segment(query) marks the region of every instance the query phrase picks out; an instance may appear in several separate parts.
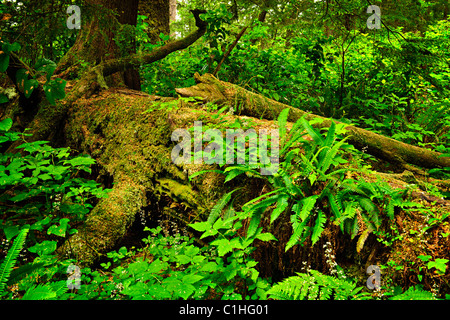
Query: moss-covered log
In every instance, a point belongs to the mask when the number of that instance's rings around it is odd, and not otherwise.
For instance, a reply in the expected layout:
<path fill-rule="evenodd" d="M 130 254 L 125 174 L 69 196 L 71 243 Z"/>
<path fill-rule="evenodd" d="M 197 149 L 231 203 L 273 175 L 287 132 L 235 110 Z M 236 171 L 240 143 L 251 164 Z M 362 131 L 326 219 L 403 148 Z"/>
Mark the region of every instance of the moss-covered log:
<path fill-rule="evenodd" d="M 286 108 L 290 109 L 288 121 L 294 122 L 305 115 L 306 120 L 321 119 L 321 123 L 316 124 L 316 126 L 323 127 L 329 127 L 332 120 L 330 119 L 311 114 L 244 89 L 236 85 L 222 81 L 209 74 L 202 75 L 196 74 L 195 77 L 197 83 L 194 87 L 176 89 L 179 94 L 186 97 L 202 97 L 208 101 L 230 104 L 235 107 L 238 114 L 271 120 L 276 119 L 282 110 Z M 368 153 L 394 163 L 407 164 L 412 164 L 427 168 L 446 167 L 450 167 L 450 157 L 442 157 L 440 153 L 435 152 L 422 148 L 414 146 L 362 129 L 352 125 L 346 125 L 348 141 L 358 148 L 366 147 Z"/>
<path fill-rule="evenodd" d="M 73 105 L 67 121 L 66 132 L 67 144 L 83 152 L 88 153 L 95 158 L 104 171 L 102 175 L 110 176 L 113 180 L 112 190 L 107 198 L 101 200 L 89 215 L 85 225 L 58 250 L 62 254 L 67 254 L 84 264 L 89 265 L 101 255 L 112 249 L 124 236 L 129 226 L 133 223 L 135 215 L 145 206 L 151 211 L 163 211 L 165 206 L 181 206 L 184 210 L 179 210 L 180 220 L 186 221 L 203 214 L 211 207 L 221 194 L 223 178 L 215 174 L 199 177 L 195 185 L 190 183 L 186 171 L 193 172 L 210 168 L 207 164 L 188 164 L 178 166 L 172 163 L 171 152 L 175 143 L 170 139 L 174 129 L 191 127 L 202 111 L 196 112 L 180 106 L 170 110 L 166 107 L 157 107 L 160 104 L 174 99 L 132 94 L 130 90 L 128 94 L 120 93 L 115 89 L 105 90 L 100 96 L 88 100 L 82 99 Z M 164 202 L 158 203 L 147 198 L 148 194 L 153 198 L 165 198 Z M 203 112 L 204 122 L 213 121 L 207 113 Z M 152 112 L 144 112 L 151 108 Z"/>

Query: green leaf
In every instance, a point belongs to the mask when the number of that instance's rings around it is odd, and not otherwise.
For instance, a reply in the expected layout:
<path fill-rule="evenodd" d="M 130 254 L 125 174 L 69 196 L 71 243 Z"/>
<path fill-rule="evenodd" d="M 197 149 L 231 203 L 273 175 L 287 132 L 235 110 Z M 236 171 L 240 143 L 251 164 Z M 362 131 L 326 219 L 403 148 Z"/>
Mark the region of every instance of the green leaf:
<path fill-rule="evenodd" d="M 45 95 L 47 99 L 51 105 L 56 105 L 56 100 L 59 99 L 63 99 L 65 96 L 65 91 L 66 81 L 62 79 L 58 78 L 56 78 L 56 79 L 48 81 L 47 82 L 43 87 Z"/>
<path fill-rule="evenodd" d="M 29 248 L 28 247 L 28 251 L 33 252 L 31 253 L 36 253 L 40 256 L 48 255 L 52 253 L 56 250 L 57 246 L 57 242 L 55 241 L 50 241 L 46 240 L 33 246 Z"/>
<path fill-rule="evenodd" d="M 5 119 L 1 121 L 0 122 L 0 130 L 3 131 L 9 131 L 12 126 L 13 122 L 12 119 L 8 118 Z"/>
<path fill-rule="evenodd" d="M 192 284 L 197 282 L 204 278 L 203 277 L 203 276 L 195 274 L 188 274 L 184 276 L 183 275 L 182 281 L 183 283 L 188 284 Z"/>
<path fill-rule="evenodd" d="M 187 225 L 189 226 L 195 230 L 201 232 L 203 232 L 211 228 L 212 226 L 210 222 L 204 221 L 206 222 L 198 222 L 190 224 Z"/>
<path fill-rule="evenodd" d="M 226 194 L 216 203 L 212 209 L 210 214 L 207 220 L 207 222 L 211 223 L 211 224 L 215 222 L 218 217 L 219 217 L 223 209 L 229 202 L 233 193 L 239 189 L 236 189 Z"/>
<path fill-rule="evenodd" d="M 274 234 L 268 233 L 261 233 L 256 236 L 256 238 L 262 241 L 270 241 L 272 240 L 277 241 L 276 237 L 274 236 L 272 235 Z"/>
<path fill-rule="evenodd" d="M 21 45 L 19 43 L 15 42 L 11 44 L 5 43 L 2 47 L 2 49 L 5 53 L 6 51 L 9 55 L 10 52 L 16 52 L 20 50 L 21 49 Z"/>
<path fill-rule="evenodd" d="M 16 80 L 19 91 L 23 92 L 26 98 L 30 97 L 34 89 L 35 89 L 39 86 L 39 82 L 37 80 L 33 79 L 28 79 L 28 71 L 24 69 L 19 69 L 16 73 Z"/>
<path fill-rule="evenodd" d="M 147 270 L 148 273 L 159 273 L 159 272 L 167 267 L 168 267 L 168 265 L 167 263 L 162 261 L 158 258 L 158 259 L 153 261 L 149 266 Z"/>
<path fill-rule="evenodd" d="M 205 264 L 201 267 L 200 271 L 205 272 L 216 272 L 218 270 L 218 266 L 216 262 L 211 261 Z"/>
<path fill-rule="evenodd" d="M 45 58 L 41 58 L 36 62 L 35 67 L 36 71 L 41 73 L 45 73 L 46 75 L 47 80 L 48 82 L 56 69 L 57 66 L 56 63 L 51 60 Z"/>
<path fill-rule="evenodd" d="M 280 139 L 285 139 L 286 135 L 286 128 L 287 120 L 289 112 L 289 108 L 284 108 L 280 113 L 278 117 L 279 135 Z"/>
<path fill-rule="evenodd" d="M 133 274 L 136 275 L 138 275 L 146 271 L 149 265 L 148 264 L 146 261 L 137 261 L 128 265 L 128 271 Z"/>
<path fill-rule="evenodd" d="M 9 101 L 8 97 L 4 94 L 2 94 L 4 93 L 0 94 L 0 104 L 9 102 Z"/>
<path fill-rule="evenodd" d="M 230 240 L 226 239 L 217 239 L 212 242 L 211 241 L 211 245 L 214 245 L 218 247 L 218 253 L 220 257 L 223 256 L 229 252 L 230 252 L 233 250 L 233 246 L 231 245 Z"/>
<path fill-rule="evenodd" d="M 53 225 L 47 230 L 47 234 L 52 235 L 50 234 L 54 234 L 61 237 L 65 237 L 65 233 L 66 233 L 68 226 L 69 228 L 68 223 L 71 220 L 67 218 L 64 218 L 60 219 L 60 224 L 59 226 L 55 225 Z"/>
<path fill-rule="evenodd" d="M 315 196 L 312 196 L 302 199 L 301 202 L 302 205 L 300 213 L 298 215 L 301 221 L 304 221 L 309 214 L 310 214 L 312 209 L 313 209 L 316 202 L 319 196 L 317 195 L 313 195 Z"/>
<path fill-rule="evenodd" d="M 187 264 L 191 262 L 192 258 L 186 255 L 176 255 L 176 257 L 175 257 L 177 261 L 178 262 L 183 265 L 183 264 Z"/>
<path fill-rule="evenodd" d="M 6 71 L 8 67 L 10 58 L 8 53 L 2 52 L 4 53 L 0 54 L 0 72 L 6 72 Z"/>
<path fill-rule="evenodd" d="M 19 43 L 16 42 L 12 44 L 6 43 L 5 42 L 2 46 L 2 50 L 0 51 L 4 51 L 0 54 L 0 72 L 6 72 L 7 69 L 9 64 L 10 57 L 10 53 L 14 51 L 18 51 L 22 48 L 21 47 Z"/>
<path fill-rule="evenodd" d="M 320 145 L 321 147 L 324 143 L 324 142 L 323 138 L 320 133 L 311 126 L 307 120 L 304 117 L 300 119 L 301 123 L 310 136 L 312 137 L 316 144 Z"/>
<path fill-rule="evenodd" d="M 282 194 L 278 196 L 276 208 L 272 211 L 270 222 L 271 225 L 279 216 L 285 210 L 289 203 L 288 201 L 289 199 L 289 195 L 285 194 Z"/>
<path fill-rule="evenodd" d="M 13 225 L 8 227 L 7 227 L 3 230 L 8 241 L 9 241 L 20 232 L 20 230 L 19 226 L 15 225 Z"/>

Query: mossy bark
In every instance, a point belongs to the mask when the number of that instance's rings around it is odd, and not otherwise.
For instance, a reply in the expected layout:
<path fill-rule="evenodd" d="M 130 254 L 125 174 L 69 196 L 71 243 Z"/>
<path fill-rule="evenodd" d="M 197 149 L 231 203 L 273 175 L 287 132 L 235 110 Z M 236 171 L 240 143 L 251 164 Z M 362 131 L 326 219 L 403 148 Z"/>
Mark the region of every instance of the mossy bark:
<path fill-rule="evenodd" d="M 108 198 L 101 199 L 89 215 L 84 226 L 62 246 L 58 249 L 61 254 L 76 258 L 81 264 L 88 265 L 97 260 L 100 256 L 113 248 L 124 236 L 129 226 L 133 223 L 136 213 L 144 207 L 157 206 L 154 211 L 169 209 L 173 206 L 182 206 L 184 216 L 178 216 L 180 220 L 187 222 L 208 212 L 223 192 L 223 177 L 214 173 L 198 177 L 191 183 L 188 178 L 187 172 L 191 173 L 212 168 L 211 164 L 191 164 L 175 165 L 171 158 L 171 152 L 175 143 L 170 139 L 174 129 L 191 127 L 199 117 L 206 123 L 212 123 L 216 121 L 207 113 L 201 110 L 194 110 L 182 106 L 182 101 L 172 110 L 159 104 L 173 100 L 172 98 L 161 98 L 153 96 L 135 95 L 133 91 L 126 93 L 118 93 L 115 88 L 103 92 L 100 96 L 87 100 L 83 99 L 73 105 L 69 113 L 66 128 L 66 137 L 68 145 L 93 156 L 104 170 L 103 174 L 111 176 L 114 182 Z M 166 199 L 163 206 L 147 199 L 147 195 L 157 195 Z M 150 108 L 152 112 L 144 112 Z"/>

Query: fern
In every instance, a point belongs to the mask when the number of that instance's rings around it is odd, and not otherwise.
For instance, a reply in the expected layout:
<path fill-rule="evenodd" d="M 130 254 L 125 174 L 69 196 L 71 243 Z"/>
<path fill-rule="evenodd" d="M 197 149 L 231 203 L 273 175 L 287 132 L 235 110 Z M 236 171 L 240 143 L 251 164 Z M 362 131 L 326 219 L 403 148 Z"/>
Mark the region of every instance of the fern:
<path fill-rule="evenodd" d="M 46 262 L 36 262 L 32 263 L 29 263 L 19 267 L 19 268 L 13 270 L 8 281 L 7 280 L 7 285 L 11 285 L 18 282 L 22 279 L 39 269 L 46 265 Z"/>
<path fill-rule="evenodd" d="M 18 256 L 23 247 L 29 229 L 25 228 L 20 231 L 15 240 L 11 248 L 9 249 L 6 257 L 0 266 L 0 296 L 3 292 L 5 287 L 13 268 L 15 265 Z"/>
<path fill-rule="evenodd" d="M 327 220 L 326 216 L 320 209 L 317 217 L 314 228 L 313 229 L 311 238 L 312 244 L 313 245 L 318 241 L 324 229 L 324 226 Z"/>
<path fill-rule="evenodd" d="M 425 290 L 419 285 L 414 287 L 410 287 L 408 290 L 403 293 L 399 295 L 393 296 L 395 297 L 390 298 L 390 300 L 437 300 L 431 292 Z"/>
<path fill-rule="evenodd" d="M 231 196 L 234 192 L 238 190 L 239 189 L 235 189 L 235 190 L 225 194 L 214 206 L 211 210 L 211 212 L 208 217 L 207 221 L 212 224 L 215 222 L 220 215 L 225 206 L 230 202 Z"/>
<path fill-rule="evenodd" d="M 66 292 L 68 289 L 66 281 L 62 280 L 62 281 L 53 282 L 44 284 L 40 284 L 32 286 L 33 287 L 28 288 L 26 292 L 22 298 L 24 300 L 46 300 L 56 298 Z"/>
<path fill-rule="evenodd" d="M 310 270 L 310 273 L 297 273 L 297 276 L 294 276 L 287 278 L 273 286 L 267 293 L 269 298 L 279 300 L 328 300 L 332 299 L 339 300 L 345 299 L 344 300 L 357 298 L 359 291 L 363 288 L 356 288 L 356 284 L 330 276 L 321 273 L 315 270 Z"/>
<path fill-rule="evenodd" d="M 306 225 L 309 221 L 311 216 L 311 212 L 319 196 L 315 195 L 303 199 L 295 204 L 292 208 L 292 210 L 294 213 L 291 217 L 291 221 L 293 232 L 287 244 L 286 243 L 285 251 L 289 250 L 293 246 L 297 243 L 300 237 L 305 234 L 305 232 L 307 229 Z"/>

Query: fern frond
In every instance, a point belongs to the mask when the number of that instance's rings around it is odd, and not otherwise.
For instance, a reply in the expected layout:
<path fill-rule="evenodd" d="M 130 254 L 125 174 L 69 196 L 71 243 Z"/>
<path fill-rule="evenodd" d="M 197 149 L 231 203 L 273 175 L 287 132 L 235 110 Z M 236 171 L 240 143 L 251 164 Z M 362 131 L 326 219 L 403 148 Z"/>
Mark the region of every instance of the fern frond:
<path fill-rule="evenodd" d="M 47 263 L 43 262 L 36 262 L 34 263 L 29 263 L 22 266 L 12 271 L 12 272 L 6 284 L 11 285 L 18 282 L 22 279 L 44 266 Z"/>
<path fill-rule="evenodd" d="M 15 265 L 18 256 L 23 247 L 29 229 L 26 228 L 21 230 L 14 241 L 14 242 L 10 249 L 9 249 L 6 257 L 0 266 L 0 294 L 2 293 L 11 273 L 13 268 Z"/>
<path fill-rule="evenodd" d="M 328 198 L 331 210 L 335 217 L 335 219 L 339 219 L 342 215 L 342 206 L 338 202 L 331 192 L 328 193 Z"/>
<path fill-rule="evenodd" d="M 327 220 L 326 215 L 321 211 L 323 210 L 319 210 L 317 218 L 313 229 L 311 239 L 312 243 L 312 247 L 318 241 L 324 229 L 325 224 Z"/>
<path fill-rule="evenodd" d="M 208 217 L 207 221 L 212 224 L 215 222 L 220 215 L 223 209 L 229 202 L 233 193 L 239 189 L 235 189 L 235 190 L 225 194 L 214 206 L 211 210 L 211 212 Z"/>
<path fill-rule="evenodd" d="M 389 198 L 386 208 L 386 213 L 389 218 L 389 219 L 393 220 L 394 218 L 394 201 L 390 199 Z"/>
<path fill-rule="evenodd" d="M 433 295 L 431 292 L 425 290 L 419 285 L 414 287 L 410 287 L 408 290 L 401 294 L 393 297 L 389 300 L 437 300 Z"/>
<path fill-rule="evenodd" d="M 318 145 L 322 145 L 324 144 L 324 140 L 322 136 L 317 130 L 313 128 L 307 120 L 303 117 L 300 120 L 300 121 L 304 128 L 313 139 L 316 144 Z"/>
<path fill-rule="evenodd" d="M 310 273 L 297 273 L 297 276 L 289 277 L 274 285 L 267 293 L 269 298 L 279 300 L 319 300 L 342 299 L 351 299 L 355 298 L 360 288 L 356 288 L 356 284 L 330 276 L 321 273 L 315 270 L 310 270 Z"/>
<path fill-rule="evenodd" d="M 299 238 L 304 235 L 308 228 L 306 225 L 310 219 L 310 215 L 308 214 L 311 210 L 315 203 L 315 199 L 314 202 L 306 202 L 310 205 L 304 203 L 302 207 L 300 202 L 296 203 L 292 208 L 293 213 L 290 218 L 293 230 L 293 232 L 290 238 L 285 247 L 285 251 L 287 251 L 298 242 Z M 318 196 L 313 196 L 305 199 L 313 198 Z M 302 220 L 302 212 L 304 216 Z"/>
<path fill-rule="evenodd" d="M 47 284 L 38 284 L 28 288 L 26 292 L 22 298 L 24 300 L 45 300 L 53 298 L 57 297 L 56 296 L 56 292 L 52 290 L 52 289 L 51 285 Z"/>
<path fill-rule="evenodd" d="M 326 172 L 329 168 L 333 159 L 334 159 L 340 148 L 344 143 L 345 141 L 345 139 L 340 141 L 331 148 L 327 153 L 325 157 L 321 163 L 320 162 L 321 170 L 325 175 Z"/>
<path fill-rule="evenodd" d="M 289 110 L 289 108 L 285 108 L 287 109 L 282 110 L 279 115 L 277 121 L 278 119 L 279 132 L 279 136 L 281 140 L 281 144 L 283 147 L 287 138 L 286 133 L 286 127 Z"/>

